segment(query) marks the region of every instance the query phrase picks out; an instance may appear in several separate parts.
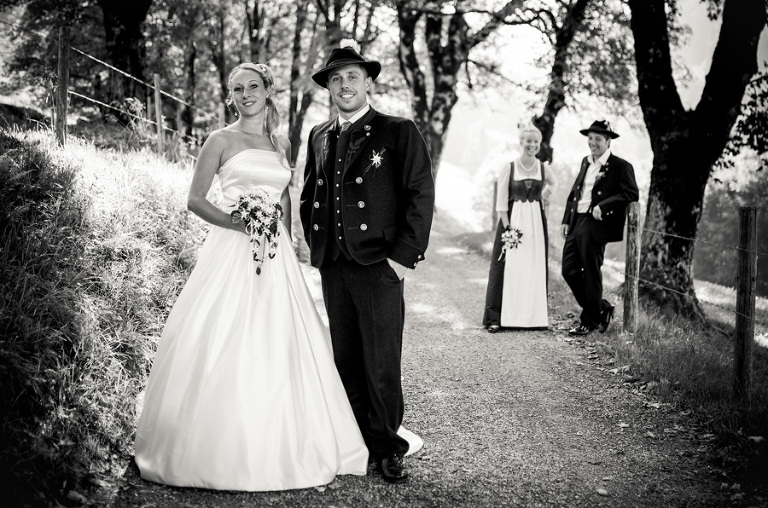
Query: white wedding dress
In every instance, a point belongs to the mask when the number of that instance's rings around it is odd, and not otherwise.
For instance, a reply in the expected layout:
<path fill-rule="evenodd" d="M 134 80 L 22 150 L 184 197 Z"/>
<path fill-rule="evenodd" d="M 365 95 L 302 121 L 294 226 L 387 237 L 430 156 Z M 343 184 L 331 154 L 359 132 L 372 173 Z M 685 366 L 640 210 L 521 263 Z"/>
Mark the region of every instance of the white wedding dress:
<path fill-rule="evenodd" d="M 317 311 L 302 274 L 289 237 L 281 224 L 276 257 L 266 260 L 257 276 L 248 235 L 213 226 L 200 252 L 197 264 L 168 317 L 150 374 L 136 436 L 135 457 L 142 478 L 167 485 L 243 491 L 270 491 L 301 488 L 329 484 L 339 474 L 366 475 L 368 453 L 334 364 L 329 335 Z M 219 177 L 225 202 L 234 203 L 241 194 L 256 187 L 264 189 L 277 201 L 292 175 L 277 153 L 249 148 L 236 154 L 220 168 Z"/>

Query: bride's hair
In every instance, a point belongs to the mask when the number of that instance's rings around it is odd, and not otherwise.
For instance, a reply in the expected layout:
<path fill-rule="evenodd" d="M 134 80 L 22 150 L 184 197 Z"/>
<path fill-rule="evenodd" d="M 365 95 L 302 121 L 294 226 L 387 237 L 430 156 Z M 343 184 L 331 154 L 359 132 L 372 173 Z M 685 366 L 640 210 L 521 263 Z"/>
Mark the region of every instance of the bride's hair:
<path fill-rule="evenodd" d="M 522 141 L 525 135 L 531 133 L 535 134 L 538 138 L 541 143 L 543 136 L 541 130 L 532 123 L 527 123 L 519 126 L 519 139 Z"/>
<path fill-rule="evenodd" d="M 240 64 L 233 68 L 228 77 L 227 84 L 227 96 L 225 102 L 228 108 L 230 108 L 235 116 L 239 116 L 236 107 L 233 107 L 233 99 L 231 86 L 234 75 L 240 70 L 244 69 L 251 70 L 257 73 L 261 78 L 268 95 L 265 101 L 266 112 L 265 113 L 265 132 L 278 151 L 285 156 L 285 151 L 277 139 L 277 134 L 281 126 L 282 118 L 271 96 L 275 93 L 274 80 L 273 74 L 266 64 L 246 62 Z"/>

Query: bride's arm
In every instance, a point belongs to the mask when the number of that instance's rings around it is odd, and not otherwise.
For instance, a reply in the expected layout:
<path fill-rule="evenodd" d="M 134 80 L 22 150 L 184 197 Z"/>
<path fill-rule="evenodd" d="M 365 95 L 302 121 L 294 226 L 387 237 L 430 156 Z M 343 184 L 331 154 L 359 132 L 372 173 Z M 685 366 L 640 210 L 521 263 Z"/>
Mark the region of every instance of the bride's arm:
<path fill-rule="evenodd" d="M 215 132 L 208 137 L 203 146 L 196 162 L 193 177 L 188 196 L 187 208 L 208 223 L 221 227 L 245 233 L 245 227 L 243 223 L 233 224 L 230 215 L 217 207 L 206 198 L 209 191 L 214 177 L 219 168 L 222 153 L 226 145 L 226 141 L 221 133 Z"/>
<path fill-rule="evenodd" d="M 283 212 L 283 216 L 282 221 L 286 231 L 287 231 L 290 239 L 292 239 L 292 210 L 290 194 L 289 192 L 290 184 L 282 191 L 280 202 Z M 291 152 L 291 144 L 288 138 L 280 135 L 279 140 L 283 153 L 283 155 L 287 160 Z"/>
<path fill-rule="evenodd" d="M 292 239 L 292 221 L 291 204 L 291 200 L 289 190 L 289 185 L 284 190 L 281 196 L 280 202 L 283 212 L 282 223 L 289 236 L 289 239 Z"/>

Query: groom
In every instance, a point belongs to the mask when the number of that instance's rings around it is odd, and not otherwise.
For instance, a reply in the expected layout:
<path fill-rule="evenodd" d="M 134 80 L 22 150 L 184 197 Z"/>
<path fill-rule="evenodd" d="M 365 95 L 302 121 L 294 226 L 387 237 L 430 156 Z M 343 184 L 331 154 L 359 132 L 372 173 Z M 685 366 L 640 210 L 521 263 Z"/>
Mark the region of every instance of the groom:
<path fill-rule="evenodd" d="M 317 85 L 327 88 L 339 117 L 314 127 L 309 135 L 304 187 L 301 194 L 300 215 L 313 266 L 319 268 L 336 364 L 358 423 L 376 467 L 388 483 L 403 483 L 408 477 L 402 459 L 408 448 L 408 442 L 397 434 L 403 419 L 404 405 L 401 383 L 401 358 L 404 315 L 404 278 L 424 257 L 430 232 L 434 202 L 434 185 L 429 154 L 424 140 L 412 121 L 379 113 L 368 104 L 367 94 L 381 69 L 380 62 L 366 60 L 351 47 L 333 49 L 325 67 L 312 76 Z"/>

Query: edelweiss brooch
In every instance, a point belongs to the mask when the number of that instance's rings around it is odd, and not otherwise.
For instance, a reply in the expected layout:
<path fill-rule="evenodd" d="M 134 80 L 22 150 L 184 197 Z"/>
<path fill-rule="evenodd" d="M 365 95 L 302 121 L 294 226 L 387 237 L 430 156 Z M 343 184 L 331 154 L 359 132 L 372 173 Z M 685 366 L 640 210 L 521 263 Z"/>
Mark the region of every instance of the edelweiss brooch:
<path fill-rule="evenodd" d="M 382 149 L 381 151 L 377 153 L 374 149 L 372 152 L 372 156 L 371 154 L 370 160 L 373 166 L 377 167 L 376 168 L 380 167 L 380 166 L 384 159 L 383 158 L 383 153 L 384 153 L 386 149 Z"/>

